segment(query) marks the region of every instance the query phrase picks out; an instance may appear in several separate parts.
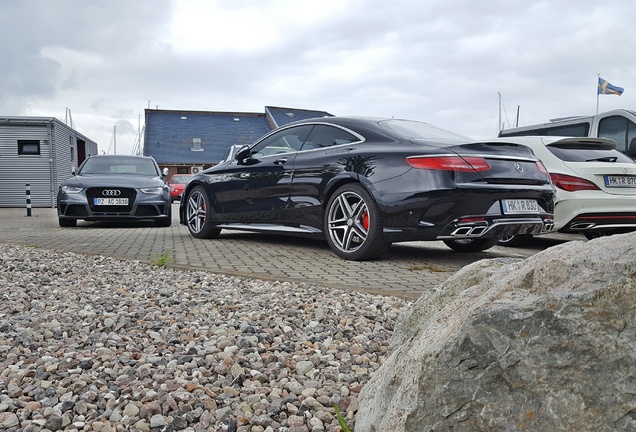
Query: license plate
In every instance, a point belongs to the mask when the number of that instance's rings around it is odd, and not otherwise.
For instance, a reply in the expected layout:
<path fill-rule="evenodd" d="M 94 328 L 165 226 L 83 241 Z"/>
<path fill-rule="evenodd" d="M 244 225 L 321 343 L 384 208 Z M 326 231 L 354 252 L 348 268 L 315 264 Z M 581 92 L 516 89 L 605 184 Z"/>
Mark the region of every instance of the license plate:
<path fill-rule="evenodd" d="M 532 213 L 538 213 L 539 209 L 538 204 L 536 200 L 512 199 L 502 200 L 504 214 Z"/>
<path fill-rule="evenodd" d="M 636 188 L 636 176 L 616 176 L 606 175 L 604 177 L 605 185 L 606 187 L 627 188 Z"/>
<path fill-rule="evenodd" d="M 128 198 L 94 198 L 94 205 L 97 206 L 127 206 L 128 204 Z"/>

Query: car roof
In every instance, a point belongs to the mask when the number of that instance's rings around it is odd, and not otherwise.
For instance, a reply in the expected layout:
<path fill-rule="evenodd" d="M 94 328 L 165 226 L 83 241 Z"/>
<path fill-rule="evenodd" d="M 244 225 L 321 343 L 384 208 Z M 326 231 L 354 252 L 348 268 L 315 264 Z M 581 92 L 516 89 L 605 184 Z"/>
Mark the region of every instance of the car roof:
<path fill-rule="evenodd" d="M 531 147 L 536 146 L 551 146 L 573 147 L 584 143 L 593 144 L 608 149 L 616 149 L 616 144 L 614 140 L 604 138 L 584 137 L 543 136 L 515 136 L 513 137 L 506 137 L 490 139 L 487 142 L 505 142 L 521 144 Z"/>
<path fill-rule="evenodd" d="M 471 137 L 452 131 L 437 126 L 423 121 L 408 119 L 388 117 L 356 116 L 335 116 L 331 117 L 320 117 L 302 120 L 285 125 L 286 127 L 294 125 L 313 124 L 317 124 L 321 123 L 332 124 L 353 129 L 356 127 L 365 127 L 373 131 L 384 135 L 389 134 L 409 139 L 428 140 L 436 141 L 440 139 L 439 134 L 445 135 L 442 140 L 447 141 L 448 139 L 457 140 L 464 142 L 474 142 L 478 141 Z M 431 135 L 426 137 L 419 136 L 410 137 L 403 135 L 395 130 L 391 131 L 390 128 L 386 128 L 381 125 L 382 122 L 408 122 L 418 124 L 428 128 L 432 131 Z"/>
<path fill-rule="evenodd" d="M 289 124 L 288 125 L 304 124 L 309 123 L 325 123 L 342 124 L 340 125 L 355 123 L 353 124 L 367 123 L 372 124 L 376 124 L 382 121 L 387 120 L 391 120 L 391 118 L 385 117 L 357 116 L 333 116 L 331 117 L 318 117 L 300 120 Z M 398 120 L 397 118 L 392 120 Z"/>
<path fill-rule="evenodd" d="M 104 154 L 98 155 L 100 154 L 96 155 L 92 155 L 88 157 L 91 158 L 112 158 L 112 159 L 116 158 L 120 158 L 141 159 L 153 159 L 153 158 L 149 156 L 139 155 L 133 155 L 113 154 L 114 155 L 108 154 Z"/>

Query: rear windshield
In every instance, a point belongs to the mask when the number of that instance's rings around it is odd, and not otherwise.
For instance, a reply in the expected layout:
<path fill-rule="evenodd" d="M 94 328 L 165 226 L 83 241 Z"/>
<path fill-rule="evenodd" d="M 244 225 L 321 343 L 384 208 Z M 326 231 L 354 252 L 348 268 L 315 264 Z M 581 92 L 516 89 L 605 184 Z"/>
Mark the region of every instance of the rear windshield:
<path fill-rule="evenodd" d="M 593 146 L 561 147 L 548 145 L 547 149 L 560 159 L 567 162 L 605 161 L 612 162 L 635 163 L 632 159 L 615 149 L 604 149 Z"/>
<path fill-rule="evenodd" d="M 443 139 L 444 140 L 463 141 L 472 140 L 470 137 L 448 131 L 426 123 L 406 120 L 391 119 L 379 122 L 379 125 L 384 129 L 398 135 L 408 139 L 439 140 Z"/>

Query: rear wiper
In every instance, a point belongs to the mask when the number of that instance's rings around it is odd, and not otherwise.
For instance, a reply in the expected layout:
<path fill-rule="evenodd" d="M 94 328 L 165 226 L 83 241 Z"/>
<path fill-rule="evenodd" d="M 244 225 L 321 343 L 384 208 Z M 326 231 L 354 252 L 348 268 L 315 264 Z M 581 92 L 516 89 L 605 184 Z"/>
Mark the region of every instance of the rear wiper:
<path fill-rule="evenodd" d="M 617 157 L 600 157 L 602 158 L 589 159 L 585 161 L 587 162 L 591 162 L 595 161 L 602 162 L 615 162 L 617 161 Z"/>

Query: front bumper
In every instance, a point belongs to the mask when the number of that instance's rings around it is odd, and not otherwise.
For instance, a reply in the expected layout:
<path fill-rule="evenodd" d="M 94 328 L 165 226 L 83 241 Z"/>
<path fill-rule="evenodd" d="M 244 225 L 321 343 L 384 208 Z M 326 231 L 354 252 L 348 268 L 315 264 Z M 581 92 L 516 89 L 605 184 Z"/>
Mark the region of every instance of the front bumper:
<path fill-rule="evenodd" d="M 171 218 L 171 201 L 168 193 L 166 192 L 161 195 L 153 195 L 145 194 L 137 190 L 131 189 L 129 196 L 129 204 L 125 206 L 96 206 L 91 203 L 90 192 L 88 198 L 85 190 L 80 193 L 72 194 L 58 193 L 57 206 L 57 213 L 59 218 L 91 221 L 100 220 L 158 220 Z"/>
<path fill-rule="evenodd" d="M 183 193 L 183 188 L 179 188 L 181 189 L 171 189 L 170 194 L 171 199 L 174 200 L 180 200 L 181 197 Z"/>

